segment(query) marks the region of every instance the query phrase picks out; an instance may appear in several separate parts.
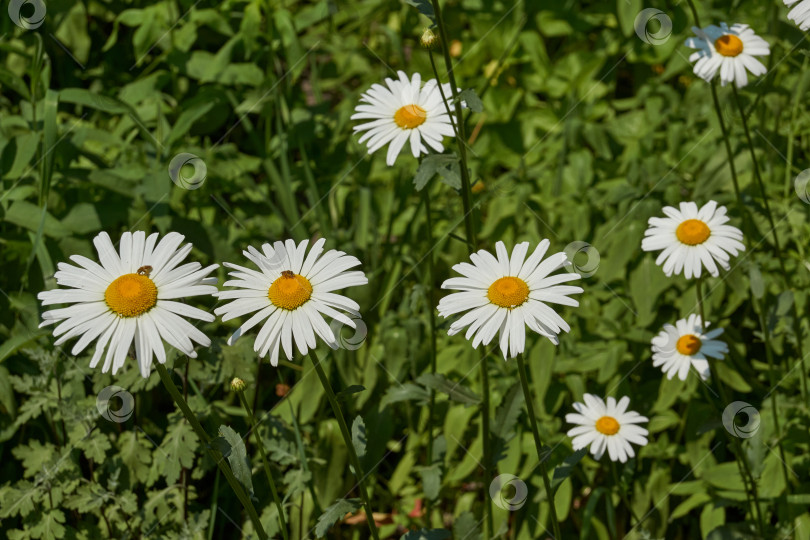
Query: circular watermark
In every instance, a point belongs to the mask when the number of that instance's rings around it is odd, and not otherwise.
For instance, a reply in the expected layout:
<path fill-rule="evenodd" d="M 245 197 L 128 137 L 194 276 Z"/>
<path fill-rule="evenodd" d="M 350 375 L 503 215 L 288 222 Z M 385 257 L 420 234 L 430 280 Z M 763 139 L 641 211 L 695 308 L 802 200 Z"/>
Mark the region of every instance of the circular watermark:
<path fill-rule="evenodd" d="M 725 428 L 730 434 L 740 438 L 751 438 L 758 431 L 760 424 L 760 414 L 758 410 L 750 404 L 742 401 L 735 401 L 728 405 L 724 410 L 722 414 L 722 421 Z M 739 419 L 744 416 L 744 424 Z"/>
<path fill-rule="evenodd" d="M 134 411 L 134 397 L 125 389 L 119 386 L 111 385 L 101 390 L 97 397 L 97 408 L 102 417 L 109 421 L 117 423 L 124 423 L 131 417 Z M 114 409 L 114 398 L 120 399 L 121 403 L 120 407 Z"/>
<path fill-rule="evenodd" d="M 598 269 L 600 262 L 600 255 L 597 249 L 586 242 L 580 241 L 576 241 L 567 245 L 564 250 L 567 257 L 565 264 L 566 270 L 579 274 L 581 278 L 587 278 L 593 276 Z"/>
<path fill-rule="evenodd" d="M 495 505 L 502 509 L 510 511 L 514 511 L 518 510 L 524 506 L 528 498 L 528 489 L 526 484 L 519 478 L 510 474 L 501 474 L 492 481 L 489 488 L 489 494 Z"/>
<path fill-rule="evenodd" d="M 639 13 L 636 17 L 634 23 L 635 32 L 640 39 L 646 43 L 653 45 L 660 45 L 668 41 L 672 33 L 673 24 L 669 16 L 659 9 L 653 8 L 646 8 Z M 657 22 L 659 26 L 658 30 L 653 32 L 650 28 L 653 21 Z"/>
<path fill-rule="evenodd" d="M 8 13 L 10 18 L 15 25 L 26 30 L 31 30 L 39 28 L 43 24 L 46 14 L 46 8 L 45 3 L 41 0 L 11 0 L 8 6 Z M 24 16 L 23 11 L 24 9 L 28 14 Z"/>
<path fill-rule="evenodd" d="M 205 181 L 207 173 L 207 167 L 204 161 L 196 155 L 189 153 L 179 153 L 171 161 L 168 168 L 169 175 L 174 183 L 179 187 L 188 190 L 194 190 L 200 188 Z M 189 167 L 193 168 L 193 173 L 187 176 Z"/>
<path fill-rule="evenodd" d="M 794 181 L 794 188 L 797 195 L 804 203 L 810 204 L 810 169 L 805 169 L 797 175 Z"/>
<path fill-rule="evenodd" d="M 330 324 L 330 328 L 335 336 L 338 347 L 348 350 L 356 350 L 360 348 L 366 339 L 368 331 L 365 323 L 359 315 L 349 314 L 349 318 L 354 322 L 355 326 L 353 329 L 348 325 L 334 318 Z M 353 330 L 353 334 L 348 337 L 344 336 L 343 331 L 344 327 Z"/>

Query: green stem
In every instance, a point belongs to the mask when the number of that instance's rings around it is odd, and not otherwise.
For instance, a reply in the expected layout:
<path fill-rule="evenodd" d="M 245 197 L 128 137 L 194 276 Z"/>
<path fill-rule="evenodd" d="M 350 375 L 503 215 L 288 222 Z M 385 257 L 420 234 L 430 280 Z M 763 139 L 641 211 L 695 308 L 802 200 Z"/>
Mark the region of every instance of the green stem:
<path fill-rule="evenodd" d="M 548 473 L 543 455 L 542 446 L 533 405 L 532 396 L 529 387 L 528 379 L 523 354 L 518 354 L 517 359 L 519 375 L 523 392 L 527 407 L 528 414 L 533 435 L 544 485 L 550 507 L 550 512 L 555 539 L 559 539 L 563 538 L 561 534 L 560 527 L 557 517 L 554 498 L 554 494 L 552 491 Z"/>
<path fill-rule="evenodd" d="M 736 86 L 732 84 L 732 89 L 736 103 L 740 112 L 740 116 L 746 139 L 750 152 L 756 180 L 760 194 L 763 203 L 774 240 L 774 245 L 782 274 L 786 277 L 786 273 L 776 226 L 760 172 L 755 150 L 748 125 L 744 108 L 742 105 Z"/>
<path fill-rule="evenodd" d="M 482 436 L 483 456 L 486 484 L 490 483 L 492 476 L 492 464 L 490 438 L 490 402 L 489 398 L 490 392 L 488 370 L 488 364 L 486 359 L 486 355 L 483 351 L 479 362 L 480 368 L 482 387 L 482 404 L 481 409 L 482 427 L 481 425 Z M 486 521 L 485 538 L 489 538 L 494 532 L 492 508 L 492 501 L 490 497 L 485 497 L 485 515 Z"/>
<path fill-rule="evenodd" d="M 774 245 L 782 276 L 786 288 L 790 288 L 787 271 L 785 265 L 776 228 L 761 175 L 753 143 L 744 110 L 736 87 L 732 86 L 734 97 L 741 115 L 741 119 L 752 160 L 755 176 L 774 240 Z M 755 297 L 754 299 L 765 343 L 766 356 L 769 366 L 768 375 L 772 388 L 775 388 L 773 351 L 770 339 L 770 331 L 764 316 L 764 308 Z M 801 329 L 795 302 L 792 302 L 793 319 L 797 345 L 797 351 L 802 370 L 800 378 L 802 386 L 802 396 L 806 403 L 808 398 Z M 790 492 L 790 486 L 782 441 L 776 398 L 776 392 L 771 392 L 772 407 L 778 444 L 787 491 Z"/>
<path fill-rule="evenodd" d="M 611 467 L 615 484 L 619 493 L 621 499 L 624 504 L 628 510 L 632 518 L 635 522 L 637 525 L 640 521 L 633 509 L 630 502 L 626 491 L 622 485 L 620 479 L 617 468 L 615 462 L 611 460 Z"/>
<path fill-rule="evenodd" d="M 366 516 L 371 532 L 372 536 L 375 540 L 379 540 L 379 534 L 374 519 L 369 497 L 365 485 L 365 476 L 353 444 L 351 435 L 342 412 L 340 408 L 335 394 L 315 352 L 311 349 L 309 356 L 311 360 L 335 415 L 348 452 L 351 464 L 358 482 L 359 489 L 365 510 Z"/>
<path fill-rule="evenodd" d="M 455 118 L 456 138 L 461 164 L 461 176 L 462 186 L 461 193 L 465 216 L 465 230 L 468 247 L 471 254 L 477 247 L 477 240 L 471 214 L 472 210 L 469 171 L 466 156 L 466 135 L 463 119 L 461 102 L 458 98 L 458 88 L 456 84 L 452 61 L 449 54 L 446 29 L 438 0 L 431 0 L 439 29 L 439 35 L 452 95 L 455 105 Z M 441 80 L 430 52 L 431 61 L 437 81 L 438 86 L 449 115 L 452 121 L 453 115 L 449 109 L 449 104 L 444 95 Z"/>
<path fill-rule="evenodd" d="M 776 254 L 785 288 L 792 289 L 787 273 L 776 226 L 770 207 L 769 200 L 766 193 L 754 147 L 744 110 L 736 87 L 732 86 L 736 103 L 740 112 L 741 119 L 750 153 L 758 187 L 773 237 Z M 796 347 L 798 359 L 802 369 L 800 380 L 803 402 L 810 404 L 810 396 L 807 385 L 807 373 L 803 349 L 801 324 L 795 302 L 791 304 L 793 323 L 793 328 L 796 338 Z"/>
<path fill-rule="evenodd" d="M 244 394 L 244 390 L 237 390 L 237 394 L 250 422 L 251 430 L 256 433 L 257 444 L 259 448 L 264 470 L 269 484 L 274 502 L 277 506 L 282 534 L 284 540 L 288 540 L 289 536 L 283 508 L 274 479 L 273 479 L 265 449 L 258 430 L 258 425 L 251 409 Z"/>
<path fill-rule="evenodd" d="M 456 132 L 456 141 L 459 153 L 461 176 L 461 194 L 464 216 L 466 242 L 470 255 L 477 250 L 477 240 L 471 198 L 471 184 L 466 152 L 466 136 L 461 104 L 458 98 L 458 89 L 449 52 L 446 28 L 438 0 L 432 0 L 440 41 L 455 108 L 455 121 L 453 125 Z M 492 468 L 489 418 L 490 412 L 489 383 L 485 351 L 482 347 L 480 355 L 482 392 L 481 414 L 482 422 L 481 427 L 485 478 L 487 484 L 492 477 Z M 490 538 L 493 533 L 492 499 L 484 496 L 484 509 L 485 519 L 484 538 Z M 452 123 L 454 118 L 444 92 L 439 74 L 431 52 L 429 54 L 431 63 L 443 101 Z M 553 518 L 556 525 L 556 513 Z"/>
<path fill-rule="evenodd" d="M 430 350 L 431 374 L 437 373 L 437 360 L 435 306 L 432 296 L 434 284 L 434 261 L 432 251 L 434 242 L 429 190 L 427 185 L 422 191 L 422 196 L 425 204 L 426 224 L 426 237 L 430 251 L 427 255 L 428 263 L 428 271 L 426 293 L 427 308 L 429 313 L 430 337 Z M 427 425 L 427 465 L 431 466 L 433 462 L 433 423 L 435 411 L 435 391 L 430 389 Z M 426 498 L 425 505 L 426 526 L 430 530 L 432 505 L 430 500 Z"/>
<path fill-rule="evenodd" d="M 220 452 L 212 448 L 210 444 L 210 438 L 186 402 L 163 364 L 156 362 L 156 368 L 165 387 L 196 433 L 209 457 L 219 468 L 249 516 L 259 537 L 264 540 L 268 538 L 263 528 L 257 512 L 249 498 L 233 474 L 229 467 L 225 464 L 224 459 Z"/>
<path fill-rule="evenodd" d="M 727 432 L 727 436 L 731 441 L 734 447 L 734 452 L 741 478 L 746 486 L 747 492 L 749 482 L 751 486 L 751 497 L 753 498 L 752 511 L 752 516 L 757 517 L 757 523 L 760 534 L 764 536 L 764 525 L 761 508 L 759 502 L 758 491 L 756 483 L 749 466 L 745 458 L 740 440 Z M 704 310 L 704 300 L 702 292 L 703 277 L 696 279 L 696 291 L 698 312 L 701 320 L 701 333 L 706 327 L 706 320 Z M 720 393 L 721 399 L 723 403 L 727 404 L 731 403 L 726 391 L 725 387 L 720 380 L 714 368 L 713 362 L 709 361 L 708 364 L 711 378 L 715 383 Z M 709 400 L 719 412 L 721 409 L 713 400 Z"/>

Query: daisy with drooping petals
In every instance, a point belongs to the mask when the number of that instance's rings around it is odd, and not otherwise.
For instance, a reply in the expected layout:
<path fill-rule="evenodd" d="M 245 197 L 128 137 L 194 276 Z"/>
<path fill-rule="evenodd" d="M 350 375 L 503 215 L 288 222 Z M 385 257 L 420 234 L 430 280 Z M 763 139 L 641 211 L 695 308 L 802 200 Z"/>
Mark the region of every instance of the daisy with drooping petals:
<path fill-rule="evenodd" d="M 468 312 L 451 325 L 448 335 L 454 335 L 469 326 L 465 336 L 468 340 L 474 336 L 472 344 L 475 349 L 480 344 L 488 345 L 499 332 L 500 347 L 505 359 L 515 357 L 525 350 L 525 326 L 558 344 L 557 335 L 562 331 L 569 331 L 570 327 L 547 303 L 575 306 L 580 304 L 567 296 L 583 292 L 581 287 L 561 284 L 581 277 L 575 273 L 551 274 L 565 265 L 569 258 L 561 251 L 542 261 L 550 243 L 544 239 L 529 258 L 525 259 L 529 246 L 529 241 L 515 245 L 510 258 L 503 241 L 496 244 L 497 258 L 483 249 L 471 255 L 472 264 L 462 262 L 452 268 L 463 276 L 449 279 L 442 284 L 442 288 L 462 291 L 442 298 L 438 306 L 440 316 L 447 317 L 464 311 Z"/>
<path fill-rule="evenodd" d="M 233 299 L 233 301 L 216 309 L 215 313 L 224 321 L 254 313 L 228 340 L 229 345 L 261 321 L 265 321 L 254 342 L 254 349 L 262 358 L 270 352 L 271 365 L 277 366 L 281 347 L 289 361 L 293 359 L 293 343 L 302 355 L 316 347 L 316 335 L 335 350 L 338 344 L 330 325 L 325 322 L 323 314 L 352 328 L 357 328 L 354 320 L 337 310 L 342 310 L 359 319 L 359 305 L 353 300 L 333 292 L 352 286 L 367 284 L 368 280 L 362 271 L 347 271 L 361 263 L 358 259 L 336 250 L 324 251 L 325 238 L 315 242 L 307 255 L 308 240 L 304 240 L 297 247 L 293 240 L 263 244 L 261 252 L 251 246 L 243 254 L 258 267 L 258 271 L 227 262 L 223 265 L 234 270 L 228 274 L 234 279 L 224 284 L 235 290 L 218 292 L 216 296 L 222 300 Z"/>
<path fill-rule="evenodd" d="M 107 349 L 102 371 L 116 373 L 123 365 L 133 343 L 141 375 L 145 378 L 149 376 L 154 354 L 162 365 L 166 360 L 163 341 L 193 358 L 197 356 L 192 341 L 204 346 L 210 345 L 210 339 L 184 318 L 192 318 L 212 323 L 215 318 L 212 314 L 177 301 L 184 298 L 215 293 L 216 277 L 206 277 L 219 266 L 214 264 L 204 268 L 197 261 L 180 265 L 192 249 L 192 243 L 181 247 L 184 236 L 174 232 L 167 234 L 158 242 L 158 232 L 146 237 L 144 232 L 127 232 L 122 235 L 118 253 L 105 231 L 93 239 L 101 265 L 83 256 L 75 255 L 70 257 L 78 266 L 60 262 L 55 276 L 58 284 L 69 288 L 39 292 L 43 306 L 55 304 L 73 304 L 69 307 L 44 312 L 41 327 L 55 323 L 54 336 L 60 337 L 54 344 L 59 345 L 74 337 L 81 336 L 71 351 L 75 356 L 96 340 L 96 348 L 90 364 L 91 369 L 96 366 Z"/>
<path fill-rule="evenodd" d="M 355 114 L 351 116 L 352 120 L 371 120 L 366 123 L 353 127 L 355 132 L 365 132 L 358 141 L 367 143 L 369 155 L 389 143 L 386 160 L 387 165 L 392 166 L 404 145 L 409 142 L 412 155 L 416 157 L 429 152 L 427 145 L 439 153 L 443 152 L 442 136 L 454 136 L 454 130 L 438 85 L 434 78 L 421 85 L 421 74 L 415 73 L 410 80 L 404 72 L 398 71 L 399 80 L 385 79 L 387 87 L 376 83 L 362 95 Z M 445 83 L 442 87 L 445 97 L 451 98 L 451 84 Z"/>
<path fill-rule="evenodd" d="M 669 324 L 664 325 L 663 330 L 652 340 L 653 362 L 654 367 L 661 367 L 668 379 L 672 379 L 676 373 L 681 380 L 686 380 L 690 366 L 694 366 L 702 380 L 707 380 L 710 374 L 710 370 L 707 358 L 721 359 L 728 351 L 728 346 L 725 342 L 714 339 L 723 333 L 723 329 L 719 328 L 706 332 L 709 322 L 702 326 L 700 316 L 693 314 L 685 319 L 678 320 L 674 326 Z"/>
<path fill-rule="evenodd" d="M 788 13 L 788 19 L 793 21 L 804 31 L 810 30 L 810 0 L 784 0 L 784 4 L 789 7 L 799 2 L 800 3 Z"/>
<path fill-rule="evenodd" d="M 690 56 L 689 62 L 696 61 L 694 73 L 709 83 L 719 71 L 722 86 L 734 82 L 738 88 L 746 87 L 748 80 L 746 70 L 757 76 L 765 74 L 768 69 L 754 56 L 766 56 L 770 54 L 768 42 L 757 36 L 746 24 L 735 24 L 730 27 L 724 22 L 719 26 L 711 25 L 703 29 L 691 27 L 697 36 L 686 39 L 686 46 L 698 50 Z"/>
<path fill-rule="evenodd" d="M 585 403 L 574 403 L 573 408 L 578 412 L 566 414 L 566 422 L 579 425 L 566 433 L 572 439 L 573 449 L 577 451 L 590 445 L 590 453 L 599 460 L 607 448 L 610 460 L 625 463 L 629 457 L 636 456 L 630 443 L 644 447 L 647 443 L 648 430 L 634 424 L 648 422 L 647 418 L 634 411 L 626 411 L 630 401 L 629 397 L 622 397 L 618 402 L 612 397 L 607 397 L 607 404 L 599 397 L 587 393 L 583 395 Z"/>
<path fill-rule="evenodd" d="M 730 220 L 726 215 L 726 208 L 712 200 L 699 209 L 694 202 L 681 202 L 679 210 L 672 207 L 665 207 L 663 211 L 667 218 L 649 218 L 649 226 L 642 241 L 642 250 L 647 251 L 661 251 L 655 263 L 662 266 L 666 275 L 680 274 L 683 269 L 686 279 L 700 278 L 703 265 L 712 276 L 719 276 L 718 264 L 725 270 L 729 269 L 729 254 L 736 256 L 739 251 L 744 251 L 743 234 L 739 229 L 725 224 Z"/>

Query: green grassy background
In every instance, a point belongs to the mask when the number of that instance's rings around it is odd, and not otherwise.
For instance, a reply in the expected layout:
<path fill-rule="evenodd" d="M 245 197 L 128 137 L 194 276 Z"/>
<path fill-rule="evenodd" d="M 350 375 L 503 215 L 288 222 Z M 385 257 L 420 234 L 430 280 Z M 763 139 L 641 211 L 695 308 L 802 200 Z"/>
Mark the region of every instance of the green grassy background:
<path fill-rule="evenodd" d="M 358 144 L 349 119 L 362 91 L 400 69 L 431 79 L 429 58 L 417 41 L 429 21 L 400 0 L 90 2 L 49 1 L 43 26 L 25 31 L 0 14 L 0 536 L 12 538 L 234 538 L 253 529 L 155 376 L 142 380 L 132 359 L 116 378 L 90 369 L 88 353 L 73 358 L 39 326 L 38 291 L 55 287 L 55 264 L 76 253 L 95 258 L 91 240 L 98 231 L 178 231 L 194 244 L 193 258 L 203 263 L 238 261 L 245 246 L 286 238 L 327 237 L 327 245 L 359 257 L 370 283 L 348 293 L 360 303 L 368 333 L 359 348 L 330 355 L 328 363 L 335 388 L 365 387 L 344 398 L 349 417 L 363 416 L 369 444 L 364 459 L 386 539 L 420 527 L 452 529 L 456 538 L 476 539 L 490 479 L 484 477 L 478 414 L 478 354 L 439 320 L 438 370 L 458 387 L 438 395 L 433 461 L 427 454 L 425 373 L 429 373 L 430 312 L 444 293 L 438 286 L 466 256 L 460 196 L 437 178 L 428 183 L 432 228 L 428 230 L 423 197 L 412 185 L 418 162 L 404 153 L 393 168 Z M 584 392 L 631 397 L 631 408 L 651 418 L 649 445 L 619 471 L 640 526 L 621 502 L 609 466 L 584 457 L 555 495 L 565 538 L 755 538 L 740 476 L 723 426 L 693 373 L 686 382 L 667 381 L 651 363 L 650 340 L 663 326 L 695 310 L 695 284 L 666 276 L 639 247 L 647 219 L 684 200 L 727 204 L 735 226 L 743 226 L 708 85 L 692 75 L 684 42 L 692 23 L 686 3 L 654 2 L 673 21 L 673 34 L 659 46 L 643 42 L 633 28 L 641 0 L 615 2 L 452 0 L 444 8 L 459 87 L 477 89 L 485 109 L 466 118 L 481 247 L 549 238 L 556 252 L 577 240 L 594 246 L 574 264 L 596 272 L 582 281 L 581 307 L 562 310 L 572 329 L 557 348 L 533 335 L 527 358 L 552 468 L 572 454 L 563 417 Z M 794 178 L 806 165 L 810 145 L 806 104 L 808 42 L 776 2 L 703 1 L 701 22 L 747 22 L 771 44 L 770 72 L 741 91 L 789 274 L 782 277 L 731 90 L 719 90 L 750 221 L 744 226 L 756 248 L 734 260 L 732 270 L 708 281 L 707 318 L 725 328 L 731 354 L 716 366 L 723 383 L 762 412 L 761 429 L 743 445 L 758 483 L 770 538 L 810 538 L 809 411 L 801 399 L 791 301 L 806 314 L 808 206 L 794 191 Z M 246 435 L 247 421 L 227 382 L 239 375 L 263 418 L 259 436 L 270 451 L 295 538 L 311 537 L 319 514 L 339 498 L 357 496 L 338 428 L 308 361 L 275 367 L 256 361 L 249 336 L 227 347 L 235 322 L 204 324 L 214 343 L 194 360 L 171 358 L 192 404 L 210 435 L 223 423 Z M 548 512 L 514 365 L 495 351 L 489 357 L 498 473 L 514 474 L 528 483 L 528 500 L 518 512 L 496 509 L 495 524 L 507 538 L 542 539 Z M 135 395 L 135 415 L 120 425 L 98 417 L 97 392 L 113 383 Z M 179 189 L 168 177 L 169 161 L 183 151 L 200 157 L 208 168 L 204 183 L 196 190 Z M 271 537 L 278 527 L 252 435 L 247 443 L 260 513 Z M 752 295 L 761 299 L 777 353 L 775 370 L 769 372 Z M 367 538 L 366 524 L 336 524 L 326 535 L 331 538 Z M 777 450 L 770 392 L 778 403 L 788 482 Z M 413 512 L 418 500 L 431 509 L 430 520 Z M 428 256 L 436 258 L 435 282 L 428 281 Z M 194 302 L 213 310 L 214 298 Z M 804 351 L 810 351 L 803 317 Z"/>

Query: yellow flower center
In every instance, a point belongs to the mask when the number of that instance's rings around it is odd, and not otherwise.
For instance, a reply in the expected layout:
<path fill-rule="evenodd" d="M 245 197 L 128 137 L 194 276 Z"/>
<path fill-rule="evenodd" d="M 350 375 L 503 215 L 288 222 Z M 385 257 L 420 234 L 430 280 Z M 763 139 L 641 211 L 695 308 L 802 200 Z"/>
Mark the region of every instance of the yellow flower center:
<path fill-rule="evenodd" d="M 515 277 L 502 277 L 495 281 L 489 288 L 487 294 L 488 299 L 493 303 L 501 307 L 511 309 L 520 305 L 527 301 L 529 294 L 529 287 L 522 279 Z"/>
<path fill-rule="evenodd" d="M 122 317 L 136 317 L 148 311 L 156 305 L 158 293 L 157 288 L 152 280 L 145 274 L 132 273 L 123 275 L 115 279 L 107 288 L 104 295 L 106 303 L 110 309 Z"/>
<path fill-rule="evenodd" d="M 737 57 L 743 50 L 743 43 L 737 35 L 730 34 L 726 34 L 717 39 L 714 44 L 716 51 L 720 54 L 727 57 Z"/>
<path fill-rule="evenodd" d="M 398 126 L 403 129 L 413 129 L 423 124 L 426 120 L 426 111 L 418 105 L 412 104 L 403 106 L 395 112 L 394 119 Z"/>
<path fill-rule="evenodd" d="M 684 335 L 677 340 L 676 347 L 678 352 L 684 355 L 691 356 L 695 354 L 700 350 L 702 343 L 698 337 L 694 335 Z"/>
<path fill-rule="evenodd" d="M 677 227 L 676 232 L 677 239 L 684 244 L 695 246 L 704 242 L 710 237 L 711 232 L 708 226 L 703 221 L 696 219 L 689 219 L 684 221 Z"/>
<path fill-rule="evenodd" d="M 280 308 L 288 310 L 295 310 L 309 300 L 312 294 L 313 289 L 310 283 L 305 277 L 288 270 L 282 272 L 282 275 L 273 282 L 268 291 L 268 297 L 273 304 Z"/>
<path fill-rule="evenodd" d="M 608 436 L 615 435 L 619 431 L 620 427 L 618 421 L 614 418 L 610 416 L 603 416 L 597 420 L 595 427 L 601 433 Z"/>

